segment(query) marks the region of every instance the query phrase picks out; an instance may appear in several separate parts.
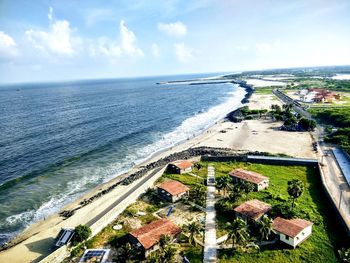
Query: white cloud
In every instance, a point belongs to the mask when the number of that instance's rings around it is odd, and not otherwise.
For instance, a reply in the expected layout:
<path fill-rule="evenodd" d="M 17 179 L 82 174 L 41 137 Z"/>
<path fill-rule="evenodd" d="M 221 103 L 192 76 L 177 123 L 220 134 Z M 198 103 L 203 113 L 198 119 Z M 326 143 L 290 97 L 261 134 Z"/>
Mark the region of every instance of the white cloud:
<path fill-rule="evenodd" d="M 136 46 L 136 37 L 134 33 L 126 27 L 124 20 L 121 20 L 120 25 L 120 42 L 119 44 L 114 41 L 105 38 L 97 40 L 97 43 L 92 44 L 89 49 L 90 55 L 95 56 L 99 54 L 107 56 L 113 56 L 115 57 L 124 55 L 131 57 L 143 57 L 144 55 L 142 50 Z"/>
<path fill-rule="evenodd" d="M 159 46 L 155 43 L 153 43 L 151 49 L 152 47 L 152 53 L 154 57 L 159 57 L 160 55 L 160 51 Z"/>
<path fill-rule="evenodd" d="M 48 31 L 44 31 L 31 29 L 26 31 L 25 34 L 35 47 L 44 51 L 60 55 L 72 55 L 75 53 L 74 46 L 81 41 L 77 38 L 73 38 L 72 34 L 73 30 L 71 29 L 70 24 L 67 20 L 56 20 L 53 16 L 53 10 L 50 6 L 48 17 L 50 23 Z"/>
<path fill-rule="evenodd" d="M 175 54 L 178 60 L 181 62 L 185 63 L 191 60 L 194 56 L 196 52 L 197 51 L 191 48 L 187 47 L 186 47 L 184 43 L 176 43 L 178 44 L 174 44 Z"/>
<path fill-rule="evenodd" d="M 13 38 L 2 31 L 0 31 L 0 57 L 12 57 L 17 55 L 18 53 L 17 46 Z"/>
<path fill-rule="evenodd" d="M 166 23 L 158 23 L 158 30 L 170 36 L 185 36 L 187 33 L 187 26 L 183 23 L 179 21 L 178 22 L 165 24 Z"/>

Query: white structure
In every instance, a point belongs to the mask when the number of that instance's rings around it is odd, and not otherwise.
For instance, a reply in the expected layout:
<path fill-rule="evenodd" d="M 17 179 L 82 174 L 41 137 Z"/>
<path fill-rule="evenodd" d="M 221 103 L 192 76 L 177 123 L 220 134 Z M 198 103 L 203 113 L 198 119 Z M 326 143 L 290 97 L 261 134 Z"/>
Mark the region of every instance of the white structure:
<path fill-rule="evenodd" d="M 302 219 L 293 219 L 289 220 L 279 217 L 277 217 L 273 222 L 272 227 L 275 233 L 279 235 L 279 239 L 283 242 L 293 247 L 294 248 L 309 237 L 311 235 L 312 231 L 312 227 L 313 223 L 309 221 Z"/>
<path fill-rule="evenodd" d="M 193 163 L 189 161 L 185 160 L 179 160 L 168 164 L 168 168 L 167 166 L 168 171 L 179 174 L 187 173 L 192 171 Z"/>
<path fill-rule="evenodd" d="M 79 262 L 80 263 L 89 263 L 93 262 L 98 263 L 107 263 L 108 258 L 110 253 L 110 249 L 86 249 L 84 253 Z"/>
<path fill-rule="evenodd" d="M 229 175 L 235 183 L 240 183 L 249 182 L 255 185 L 255 190 L 258 191 L 262 190 L 268 187 L 269 185 L 269 178 L 258 173 L 252 171 L 248 171 L 243 169 L 235 169 L 229 173 Z"/>

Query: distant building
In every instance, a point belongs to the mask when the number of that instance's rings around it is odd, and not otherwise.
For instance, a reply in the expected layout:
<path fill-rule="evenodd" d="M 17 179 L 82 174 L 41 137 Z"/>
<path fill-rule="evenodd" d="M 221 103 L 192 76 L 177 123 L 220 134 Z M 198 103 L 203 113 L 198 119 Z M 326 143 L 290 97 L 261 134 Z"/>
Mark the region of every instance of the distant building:
<path fill-rule="evenodd" d="M 107 262 L 110 251 L 109 249 L 86 249 L 84 253 L 79 262 L 82 263 L 105 263 Z"/>
<path fill-rule="evenodd" d="M 166 201 L 175 202 L 182 198 L 184 195 L 188 195 L 189 189 L 187 186 L 177 181 L 171 181 L 168 181 L 161 184 L 157 187 L 158 193 L 162 198 L 168 200 Z"/>
<path fill-rule="evenodd" d="M 192 171 L 193 163 L 189 161 L 183 160 L 179 160 L 168 164 L 168 166 L 167 168 L 169 172 L 180 174 L 187 173 Z"/>
<path fill-rule="evenodd" d="M 178 237 L 181 232 L 181 228 L 176 225 L 170 221 L 166 219 L 160 219 L 155 221 L 129 233 L 129 240 L 131 244 L 135 250 L 135 252 L 139 253 L 143 256 L 146 257 L 152 252 L 160 248 L 158 244 L 162 235 L 167 235 L 171 237 L 175 241 Z"/>
<path fill-rule="evenodd" d="M 309 89 L 309 92 L 314 94 L 313 101 L 313 102 L 318 103 L 331 103 L 337 100 L 340 100 L 341 97 L 340 94 L 337 94 L 328 90 L 317 88 L 312 88 L 314 89 Z"/>
<path fill-rule="evenodd" d="M 257 191 L 263 190 L 269 186 L 269 178 L 258 173 L 241 169 L 234 169 L 236 170 L 230 172 L 229 174 L 233 181 L 234 182 L 244 183 L 245 182 L 249 182 L 255 185 Z"/>
<path fill-rule="evenodd" d="M 313 223 L 309 221 L 302 219 L 293 219 L 289 220 L 279 217 L 277 217 L 273 222 L 272 227 L 274 231 L 279 237 L 280 240 L 285 243 L 293 247 L 294 248 L 310 236 L 312 232 L 312 227 Z"/>
<path fill-rule="evenodd" d="M 245 221 L 251 221 L 256 222 L 258 221 L 266 214 L 271 210 L 271 206 L 268 204 L 263 202 L 256 199 L 254 199 L 243 203 L 234 209 L 235 212 L 237 217 L 240 218 Z"/>

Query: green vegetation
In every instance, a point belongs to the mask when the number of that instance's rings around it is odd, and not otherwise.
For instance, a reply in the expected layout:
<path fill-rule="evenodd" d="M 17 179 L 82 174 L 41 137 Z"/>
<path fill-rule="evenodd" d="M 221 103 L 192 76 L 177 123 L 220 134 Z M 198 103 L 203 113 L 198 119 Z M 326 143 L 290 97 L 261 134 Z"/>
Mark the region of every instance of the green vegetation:
<path fill-rule="evenodd" d="M 272 94 L 272 90 L 275 88 L 271 87 L 258 87 L 260 88 L 255 88 L 254 93 L 264 95 L 270 95 Z"/>
<path fill-rule="evenodd" d="M 251 192 L 248 199 L 258 199 L 280 209 L 285 209 L 284 212 L 289 214 L 291 210 L 291 201 L 288 192 L 288 181 L 295 180 L 300 180 L 304 186 L 304 190 L 302 194 L 295 203 L 294 209 L 292 215 L 314 222 L 312 236 L 304 242 L 296 249 L 291 249 L 283 245 L 274 245 L 261 247 L 260 252 L 253 251 L 252 253 L 244 252 L 231 249 L 220 250 L 219 254 L 220 262 L 316 262 L 337 262 L 337 249 L 342 247 L 349 242 L 340 224 L 334 224 L 338 219 L 333 212 L 332 208 L 323 192 L 320 180 L 318 175 L 312 167 L 298 166 L 285 166 L 254 164 L 238 162 L 231 162 L 227 163 L 214 163 L 217 179 L 225 176 L 236 167 L 258 172 L 270 178 L 270 185 L 268 189 L 258 192 Z M 230 226 L 226 222 L 232 222 L 234 218 L 233 208 L 237 205 L 245 201 L 245 196 L 240 196 L 235 203 L 226 198 L 222 199 L 221 204 L 221 208 L 217 210 L 218 230 L 218 236 L 230 232 Z M 259 230 L 252 230 L 249 235 L 258 240 L 262 238 Z"/>
<path fill-rule="evenodd" d="M 76 244 L 77 244 L 86 240 L 87 239 L 88 239 L 92 232 L 91 231 L 90 227 L 86 225 L 77 225 L 79 226 L 75 227 L 73 239 L 73 243 Z"/>
<path fill-rule="evenodd" d="M 249 119 L 253 119 L 255 117 L 261 118 L 261 116 L 266 115 L 266 113 L 269 111 L 265 109 L 261 110 L 250 110 L 248 106 L 245 106 L 240 109 L 240 110 L 244 118 L 248 120 Z"/>
<path fill-rule="evenodd" d="M 310 112 L 321 122 L 328 125 L 339 128 L 332 132 L 332 129 L 328 129 L 328 133 L 324 140 L 326 142 L 338 144 L 340 146 L 349 153 L 350 153 L 350 107 L 345 107 L 343 108 L 318 109 L 311 109 Z"/>

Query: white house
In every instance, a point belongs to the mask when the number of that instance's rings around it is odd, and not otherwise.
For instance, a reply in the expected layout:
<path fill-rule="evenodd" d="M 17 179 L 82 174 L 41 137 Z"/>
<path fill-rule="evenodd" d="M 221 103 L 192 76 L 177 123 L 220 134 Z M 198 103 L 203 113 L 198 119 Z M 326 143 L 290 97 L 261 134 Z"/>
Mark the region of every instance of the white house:
<path fill-rule="evenodd" d="M 189 161 L 185 160 L 179 160 L 168 164 L 168 168 L 167 166 L 168 171 L 179 174 L 187 173 L 192 171 L 193 163 Z"/>
<path fill-rule="evenodd" d="M 289 220 L 279 217 L 278 217 L 272 222 L 272 227 L 274 231 L 279 237 L 280 240 L 285 243 L 293 247 L 294 248 L 299 244 L 305 240 L 311 235 L 312 231 L 312 227 L 313 223 L 309 221 L 302 219 L 293 219 Z"/>
<path fill-rule="evenodd" d="M 245 221 L 249 221 L 256 222 L 260 220 L 261 218 L 271 210 L 271 205 L 268 204 L 263 202 L 256 199 L 254 199 L 245 202 L 235 208 L 234 209 L 235 213 L 238 218 L 240 218 Z"/>
<path fill-rule="evenodd" d="M 157 187 L 158 191 L 158 194 L 163 198 L 173 203 L 179 200 L 184 196 L 189 194 L 189 188 L 185 185 L 177 181 L 170 180 L 161 184 Z"/>
<path fill-rule="evenodd" d="M 269 185 L 269 178 L 258 173 L 252 171 L 248 171 L 243 169 L 235 169 L 229 173 L 230 177 L 232 178 L 233 182 L 241 182 L 239 183 L 249 182 L 255 185 L 256 190 L 259 191 L 264 189 L 268 187 Z"/>

